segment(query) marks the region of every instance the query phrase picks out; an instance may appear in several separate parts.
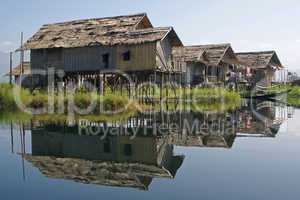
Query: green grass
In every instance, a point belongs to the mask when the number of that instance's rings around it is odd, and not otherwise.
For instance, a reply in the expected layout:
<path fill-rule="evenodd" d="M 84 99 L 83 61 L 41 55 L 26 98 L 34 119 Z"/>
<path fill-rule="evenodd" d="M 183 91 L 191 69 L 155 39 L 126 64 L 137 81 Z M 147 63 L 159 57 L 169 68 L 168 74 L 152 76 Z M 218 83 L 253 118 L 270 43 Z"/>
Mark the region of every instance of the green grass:
<path fill-rule="evenodd" d="M 196 89 L 188 90 L 187 95 L 187 97 L 191 97 L 191 98 L 196 100 L 197 101 L 195 102 L 212 104 L 217 103 L 225 103 L 223 104 L 230 103 L 239 103 L 241 100 L 241 98 L 239 94 L 233 91 L 230 91 L 223 88 L 198 88 Z"/>
<path fill-rule="evenodd" d="M 172 111 L 177 111 L 185 109 L 189 109 L 195 112 L 215 111 L 219 112 L 229 110 L 233 110 L 240 107 L 242 100 L 241 96 L 236 92 L 227 90 L 223 88 L 197 88 L 193 89 L 186 89 L 185 91 L 182 89 L 177 89 L 173 91 L 169 90 L 168 98 L 174 98 L 174 100 L 168 103 L 160 104 L 155 104 L 151 109 L 151 106 L 148 107 L 148 110 L 160 110 L 160 109 Z M 166 88 L 163 92 L 163 97 L 166 101 Z M 155 98 L 159 98 L 159 93 L 155 92 Z M 177 104 L 175 99 L 179 100 Z"/>
<path fill-rule="evenodd" d="M 74 103 L 77 107 L 82 108 L 87 108 L 93 101 L 93 99 L 96 104 L 96 108 L 100 108 L 100 104 L 103 104 L 104 109 L 108 111 L 114 111 L 122 109 L 126 109 L 135 110 L 135 102 L 130 102 L 128 98 L 120 95 L 114 94 L 108 94 L 104 96 L 101 96 L 95 93 L 92 93 L 80 91 L 74 94 Z M 47 107 L 48 103 L 48 94 L 43 91 L 36 91 L 32 93 L 25 89 L 18 88 L 18 86 L 14 87 L 20 91 L 20 98 L 25 106 L 32 108 L 38 108 Z M 0 111 L 3 112 L 19 111 L 15 100 L 13 91 L 13 87 L 8 84 L 0 84 Z M 65 94 L 63 98 L 62 104 L 63 104 L 65 108 L 64 112 L 67 112 L 68 104 L 73 101 L 68 98 L 70 94 Z M 58 108 L 59 102 L 59 97 L 56 93 L 54 96 L 54 104 L 55 108 Z M 99 111 L 99 109 L 96 109 L 95 112 Z"/>
<path fill-rule="evenodd" d="M 162 91 L 162 98 L 177 98 L 186 100 L 195 100 L 202 103 L 209 103 L 209 104 L 222 101 L 226 103 L 229 102 L 236 102 L 241 100 L 241 96 L 236 92 L 228 90 L 224 88 L 221 88 L 218 87 L 214 88 L 196 88 L 190 89 L 188 88 L 184 90 L 183 88 L 178 88 L 174 89 L 170 88 L 163 88 Z M 154 90 L 154 98 L 160 98 L 160 90 L 156 87 Z"/>
<path fill-rule="evenodd" d="M 300 87 L 298 86 L 290 86 L 290 89 L 288 93 L 287 102 L 289 104 L 296 107 L 300 107 Z"/>
<path fill-rule="evenodd" d="M 267 90 L 267 94 L 278 94 L 290 91 L 292 88 L 292 86 L 288 85 L 278 85 L 276 86 L 271 87 Z"/>
<path fill-rule="evenodd" d="M 22 112 L 14 111 L 10 111 L 12 112 L 0 112 L 0 124 L 7 124 L 11 122 L 16 123 L 21 123 L 19 122 L 26 123 L 30 123 L 31 120 L 33 116 L 29 114 Z"/>
<path fill-rule="evenodd" d="M 0 111 L 17 111 L 18 109 L 18 107 L 16 103 L 15 102 L 13 90 L 13 88 L 11 85 L 7 84 L 3 83 L 5 84 L 0 84 Z M 22 89 L 21 89 L 16 86 L 17 89 L 20 89 L 20 97 L 25 103 L 29 103 L 28 102 L 30 95 L 29 91 Z"/>
<path fill-rule="evenodd" d="M 136 101 L 130 101 L 126 93 L 106 91 L 105 95 L 101 96 L 96 93 L 92 93 L 82 90 L 75 92 L 74 99 L 74 104 L 79 108 L 85 109 L 92 103 L 92 99 L 94 99 L 96 103 L 96 109 L 92 112 L 85 115 L 79 115 L 75 113 L 75 119 L 84 118 L 91 121 L 111 121 L 125 119 L 140 111 L 142 111 L 150 108 L 152 106 L 138 104 Z M 241 98 L 238 93 L 221 88 L 206 88 L 186 89 L 185 91 L 182 89 L 168 90 L 164 87 L 163 92 L 163 97 L 166 97 L 168 92 L 168 98 L 174 98 L 179 97 L 181 100 L 180 106 L 174 103 L 169 104 L 169 109 L 177 109 L 178 106 L 182 108 L 188 105 L 192 111 L 198 112 L 209 111 L 217 111 L 232 110 L 240 106 L 241 102 Z M 54 94 L 54 106 L 56 112 L 51 114 L 37 115 L 33 116 L 29 114 L 24 113 L 19 110 L 14 98 L 13 87 L 8 84 L 0 84 L 0 121 L 9 121 L 28 120 L 35 119 L 43 121 L 64 122 L 68 119 L 67 113 L 69 103 L 68 94 L 64 94 L 62 103 L 64 106 L 64 111 L 58 114 L 59 100 L 60 98 L 58 94 Z M 25 89 L 16 87 L 20 92 L 20 96 L 23 103 L 27 106 L 33 108 L 38 108 L 47 107 L 48 103 L 48 96 L 46 92 L 42 91 L 36 91 L 32 93 Z M 102 110 L 100 110 L 100 104 L 103 105 L 104 111 L 116 111 L 121 109 L 122 111 L 116 114 L 103 114 Z M 159 98 L 159 91 L 156 87 L 154 98 Z M 160 104 L 155 104 L 154 108 L 155 110 L 160 109 Z"/>
<path fill-rule="evenodd" d="M 272 87 L 272 88 L 268 90 L 268 93 L 272 94 L 276 93 L 280 93 L 287 92 L 287 98 L 286 100 L 289 105 L 297 107 L 300 107 L 300 88 L 299 86 L 285 85 L 280 85 L 278 86 Z"/>

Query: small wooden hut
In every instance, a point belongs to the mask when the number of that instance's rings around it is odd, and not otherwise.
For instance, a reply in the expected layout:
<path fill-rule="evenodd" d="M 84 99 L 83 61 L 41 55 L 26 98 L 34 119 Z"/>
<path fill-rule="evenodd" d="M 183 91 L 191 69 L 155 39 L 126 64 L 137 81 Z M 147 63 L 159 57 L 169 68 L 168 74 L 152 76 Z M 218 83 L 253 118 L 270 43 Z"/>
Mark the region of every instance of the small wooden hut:
<path fill-rule="evenodd" d="M 248 52 L 238 53 L 236 54 L 239 60 L 242 64 L 244 67 L 244 75 L 249 78 L 247 78 L 249 83 L 253 85 L 257 85 L 258 84 L 264 87 L 270 87 L 275 78 L 275 72 L 284 68 L 279 59 L 275 51 L 262 51 L 260 52 Z"/>
<path fill-rule="evenodd" d="M 186 68 L 186 81 L 188 85 L 193 86 L 201 84 L 223 84 L 227 81 L 228 75 L 227 77 L 228 72 L 232 71 L 236 71 L 237 67 L 239 63 L 232 48 L 230 44 L 211 44 L 209 45 L 187 46 L 183 47 L 179 47 L 173 48 L 173 58 L 175 66 L 179 65 L 184 65 Z"/>
<path fill-rule="evenodd" d="M 80 20 L 45 25 L 25 43 L 24 49 L 31 50 L 31 69 L 45 70 L 46 71 L 50 68 L 57 70 L 63 70 L 65 73 L 64 82 L 73 81 L 80 83 L 87 80 L 96 85 L 100 85 L 103 79 L 114 86 L 120 79 L 115 72 L 121 71 L 127 73 L 135 83 L 143 82 L 155 77 L 155 81 L 160 81 L 165 74 L 170 74 L 174 76 L 182 71 L 174 68 L 171 61 L 172 51 L 173 47 L 183 46 L 181 41 L 172 27 L 162 27 L 154 28 L 146 14 L 141 14 L 111 17 L 94 19 Z"/>
<path fill-rule="evenodd" d="M 9 73 L 5 75 L 9 76 L 11 75 L 13 79 L 14 83 L 18 84 L 20 83 L 20 79 L 21 75 L 30 75 L 31 73 L 31 71 L 30 62 L 23 62 L 23 65 L 19 64 L 19 65 L 13 68 L 11 74 Z M 25 82 L 24 80 L 21 82 Z"/>

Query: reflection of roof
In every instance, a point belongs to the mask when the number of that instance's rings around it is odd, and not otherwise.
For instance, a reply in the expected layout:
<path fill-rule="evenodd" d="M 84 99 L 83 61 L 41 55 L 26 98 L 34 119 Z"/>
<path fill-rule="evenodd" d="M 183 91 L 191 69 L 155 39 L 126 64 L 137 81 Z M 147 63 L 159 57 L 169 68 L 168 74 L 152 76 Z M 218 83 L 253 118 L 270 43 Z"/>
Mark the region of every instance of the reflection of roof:
<path fill-rule="evenodd" d="M 277 135 L 280 129 L 281 124 L 273 124 L 270 128 L 270 130 L 273 136 L 274 134 L 274 136 Z"/>
<path fill-rule="evenodd" d="M 208 45 L 189 46 L 174 48 L 173 50 L 173 54 L 175 59 L 181 59 L 185 61 L 186 62 L 201 62 L 208 65 L 217 66 L 222 61 L 237 63 L 238 61 L 235 56 L 230 44 L 212 44 Z M 223 59 L 226 53 L 230 53 L 231 58 L 227 58 L 227 60 Z"/>
<path fill-rule="evenodd" d="M 237 56 L 240 61 L 244 65 L 248 67 L 257 68 L 265 68 L 269 65 L 272 65 L 278 68 L 282 68 L 283 67 L 275 51 L 264 51 L 262 52 L 250 52 L 236 53 Z"/>
<path fill-rule="evenodd" d="M 147 190 L 152 181 L 152 178 L 156 177 L 173 178 L 173 176 L 181 165 L 183 160 L 183 156 L 175 156 L 172 162 L 173 167 L 169 171 L 161 167 L 153 165 L 149 165 L 138 163 L 120 163 L 114 162 L 90 161 L 81 159 L 65 158 L 58 158 L 46 156 L 36 156 L 26 155 L 25 159 L 30 162 L 42 172 L 46 176 L 51 178 L 71 180 L 86 184 L 93 184 L 109 186 L 139 188 L 137 189 Z"/>
<path fill-rule="evenodd" d="M 234 135 L 227 135 L 225 134 L 224 136 L 216 135 L 209 136 L 205 136 L 203 139 L 203 142 L 206 147 L 225 148 L 230 148 L 232 147 L 236 136 Z"/>
<path fill-rule="evenodd" d="M 31 73 L 30 64 L 30 62 L 24 62 L 23 65 L 23 74 L 27 75 Z M 17 66 L 18 67 L 13 68 L 12 73 L 13 76 L 19 76 L 21 73 L 21 64 Z M 9 76 L 9 72 L 7 75 Z"/>
<path fill-rule="evenodd" d="M 164 38 L 168 33 L 172 32 L 176 37 L 176 42 L 181 46 L 181 42 L 175 33 L 173 29 L 169 27 L 165 28 L 153 28 L 146 14 L 141 14 L 122 16 L 110 17 L 95 19 L 80 20 L 61 23 L 51 24 L 44 25 L 32 38 L 28 40 L 24 47 L 27 49 L 59 48 L 69 48 L 99 45 L 135 44 L 158 41 Z"/>
<path fill-rule="evenodd" d="M 233 145 L 236 136 L 233 134 L 229 134 L 219 135 L 215 134 L 209 135 L 201 135 L 197 136 L 193 135 L 185 135 L 185 136 L 178 134 L 174 134 L 170 136 L 172 137 L 171 142 L 171 143 L 175 145 L 181 146 L 200 147 L 222 148 L 231 148 Z"/>
<path fill-rule="evenodd" d="M 136 165 L 128 164 L 120 164 L 112 162 L 95 162 L 84 160 L 79 159 L 63 158 L 31 156 L 27 155 L 25 158 L 41 171 L 44 175 L 50 178 L 62 179 L 71 180 L 82 183 L 87 184 L 94 184 L 110 186 L 125 187 L 139 188 L 140 189 L 146 190 L 150 184 L 153 178 L 144 178 L 140 179 L 131 169 L 137 169 L 147 171 L 156 171 L 156 168 L 145 168 L 145 166 L 137 164 Z"/>

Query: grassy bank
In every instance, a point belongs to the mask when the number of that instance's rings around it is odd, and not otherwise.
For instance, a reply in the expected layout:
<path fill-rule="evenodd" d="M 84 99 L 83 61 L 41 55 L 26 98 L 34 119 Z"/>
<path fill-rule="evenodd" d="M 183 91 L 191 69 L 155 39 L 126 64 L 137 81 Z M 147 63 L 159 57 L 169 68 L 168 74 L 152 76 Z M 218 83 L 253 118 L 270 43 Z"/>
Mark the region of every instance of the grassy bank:
<path fill-rule="evenodd" d="M 187 90 L 179 89 L 166 91 L 164 88 L 162 97 L 164 101 L 167 101 L 167 96 L 172 101 L 168 103 L 166 102 L 162 104 L 155 104 L 153 109 L 157 111 L 161 109 L 171 111 L 190 110 L 194 112 L 198 112 L 213 111 L 221 112 L 229 110 L 233 110 L 240 107 L 242 100 L 241 96 L 236 92 L 227 90 L 223 88 L 196 88 L 192 89 L 185 89 Z M 155 96 L 156 100 L 160 98 L 160 93 L 156 91 Z"/>
<path fill-rule="evenodd" d="M 69 110 L 70 105 L 74 104 L 78 108 L 84 109 L 89 107 L 93 101 L 95 103 L 93 111 L 86 114 L 81 114 L 75 113 L 75 118 L 84 118 L 93 121 L 106 121 L 121 120 L 130 116 L 139 111 L 153 109 L 153 107 L 139 104 L 135 101 L 130 101 L 126 95 L 123 95 L 119 92 L 106 92 L 105 96 L 102 96 L 96 93 L 92 93 L 85 91 L 77 91 L 71 99 L 68 93 L 61 96 L 56 93 L 53 97 L 55 114 L 48 114 L 31 116 L 28 114 L 22 114 L 15 102 L 12 85 L 4 84 L 0 84 L 0 111 L 2 114 L 0 118 L 4 119 L 11 115 L 8 119 L 13 118 L 12 113 L 17 113 L 15 118 L 29 118 L 27 119 L 38 118 L 40 120 L 57 122 L 58 121 L 66 121 L 68 116 L 66 114 Z M 193 89 L 189 89 L 163 90 L 163 98 L 167 97 L 172 98 L 181 98 L 180 104 L 173 103 L 166 105 L 162 105 L 165 107 L 178 110 L 178 106 L 182 108 L 187 107 L 191 110 L 196 112 L 209 111 L 219 111 L 232 110 L 240 106 L 241 102 L 241 98 L 238 93 L 221 88 L 197 88 Z M 31 93 L 28 90 L 19 88 L 20 90 L 20 97 L 25 106 L 32 108 L 47 108 L 49 100 L 47 92 L 39 91 Z M 122 111 L 115 114 L 103 114 L 103 111 L 121 111 Z M 154 110 L 161 109 L 161 104 L 155 104 Z M 154 98 L 159 98 L 159 94 L 156 89 Z M 100 105 L 102 106 L 100 111 Z"/>
<path fill-rule="evenodd" d="M 300 87 L 298 86 L 290 86 L 289 92 L 288 93 L 287 100 L 288 104 L 289 104 L 296 107 L 300 107 Z"/>
<path fill-rule="evenodd" d="M 121 95 L 108 94 L 104 96 L 99 95 L 96 93 L 91 93 L 83 91 L 78 91 L 80 92 L 75 92 L 71 97 L 71 93 L 67 93 L 61 96 L 57 94 L 53 95 L 53 105 L 56 111 L 59 107 L 64 109 L 59 111 L 65 113 L 68 111 L 70 105 L 73 105 L 80 109 L 84 109 L 90 107 L 88 106 L 94 105 L 93 113 L 98 113 L 101 105 L 104 111 L 116 111 L 120 110 L 124 112 L 125 111 L 131 111 L 136 110 L 136 103 L 129 100 L 129 98 L 120 96 Z M 42 91 L 30 93 L 27 89 L 16 88 L 19 92 L 21 101 L 26 107 L 35 108 L 47 108 L 51 100 L 46 92 Z M 18 106 L 15 100 L 14 95 L 14 91 L 13 87 L 8 84 L 0 84 L 0 112 L 6 112 L 19 111 Z"/>
<path fill-rule="evenodd" d="M 300 107 L 300 88 L 299 86 L 285 85 L 281 85 L 279 86 L 273 87 L 270 89 L 268 91 L 269 94 L 276 94 L 285 93 L 287 94 L 287 98 L 282 100 L 285 100 L 289 105 L 297 107 Z"/>

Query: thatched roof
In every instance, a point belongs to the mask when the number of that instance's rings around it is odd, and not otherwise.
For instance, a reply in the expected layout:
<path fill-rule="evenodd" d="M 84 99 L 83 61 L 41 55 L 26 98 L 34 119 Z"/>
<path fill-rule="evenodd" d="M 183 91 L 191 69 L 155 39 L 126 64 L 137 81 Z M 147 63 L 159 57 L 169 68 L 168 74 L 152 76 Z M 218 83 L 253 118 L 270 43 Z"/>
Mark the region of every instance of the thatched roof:
<path fill-rule="evenodd" d="M 222 61 L 227 63 L 238 64 L 238 60 L 235 56 L 234 52 L 231 47 L 231 44 L 210 44 L 208 45 L 202 45 L 192 46 L 178 47 L 173 49 L 173 53 L 174 59 L 179 59 L 185 62 L 200 62 L 210 66 L 215 66 L 219 65 Z"/>
<path fill-rule="evenodd" d="M 61 23 L 51 24 L 44 25 L 36 34 L 25 43 L 24 48 L 27 49 L 61 48 L 71 48 L 88 46 L 101 45 L 137 44 L 158 41 L 165 37 L 169 33 L 175 33 L 172 27 L 161 28 L 154 28 L 145 13 L 141 14 L 94 19 L 80 20 Z M 182 43 L 177 36 L 177 43 Z"/>
<path fill-rule="evenodd" d="M 30 62 L 24 62 L 23 65 L 23 74 L 28 75 L 31 73 L 30 64 Z M 21 73 L 21 65 L 20 63 L 17 67 L 13 68 L 12 72 L 12 76 L 19 76 Z M 7 76 L 11 75 L 9 73 L 8 72 Z"/>
<path fill-rule="evenodd" d="M 240 61 L 244 66 L 258 69 L 261 68 L 265 68 L 269 66 L 274 67 L 278 69 L 283 68 L 283 67 L 275 51 L 262 51 L 260 52 L 248 52 L 236 53 L 237 56 Z"/>

